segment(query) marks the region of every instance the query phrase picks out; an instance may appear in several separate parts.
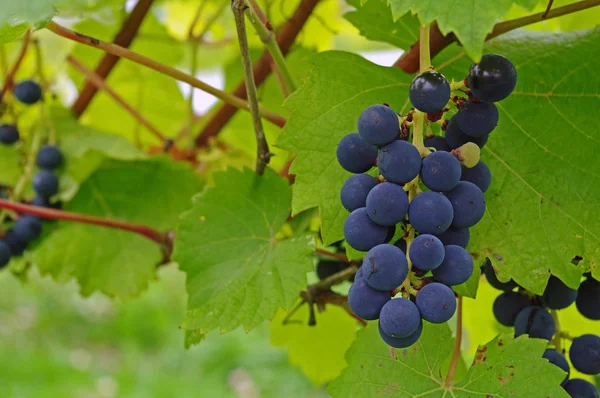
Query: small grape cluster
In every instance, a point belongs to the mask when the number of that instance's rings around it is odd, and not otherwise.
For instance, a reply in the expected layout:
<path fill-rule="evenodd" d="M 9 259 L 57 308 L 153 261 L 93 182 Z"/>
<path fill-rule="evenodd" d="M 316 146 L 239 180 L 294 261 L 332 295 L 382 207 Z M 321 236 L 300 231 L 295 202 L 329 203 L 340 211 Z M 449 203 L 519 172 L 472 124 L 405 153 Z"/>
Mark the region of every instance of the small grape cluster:
<path fill-rule="evenodd" d="M 598 392 L 594 385 L 582 379 L 569 379 L 570 367 L 564 355 L 556 345 L 565 336 L 558 334 L 557 325 L 552 315 L 548 310 L 562 310 L 575 303 L 580 314 L 591 320 L 600 320 L 600 281 L 593 279 L 589 274 L 578 290 L 569 288 L 558 278 L 551 276 L 544 292 L 540 297 L 529 293 L 512 280 L 505 282 L 499 280 L 493 267 L 488 263 L 482 268 L 490 285 L 499 290 L 504 291 L 496 299 L 493 306 L 493 313 L 498 322 L 515 329 L 515 337 L 526 335 L 532 338 L 538 338 L 548 340 L 553 347 L 546 350 L 543 357 L 560 368 L 567 373 L 562 385 L 571 397 L 598 398 Z M 591 334 L 585 334 L 573 339 L 569 352 L 571 363 L 575 369 L 582 373 L 592 375 L 600 374 L 600 336 Z"/>
<path fill-rule="evenodd" d="M 414 344 L 420 337 L 424 320 L 433 323 L 446 323 L 455 313 L 457 306 L 455 295 L 451 287 L 465 282 L 471 277 L 474 266 L 472 256 L 465 250 L 470 238 L 469 228 L 481 221 L 486 209 L 484 193 L 491 181 L 491 175 L 486 165 L 479 160 L 479 150 L 498 121 L 498 111 L 493 103 L 510 95 L 516 84 L 516 69 L 506 58 L 492 54 L 484 56 L 480 63 L 472 65 L 465 83 L 471 89 L 463 92 L 468 98 L 456 96 L 451 99 L 451 86 L 441 73 L 429 70 L 416 76 L 410 87 L 409 97 L 414 107 L 404 118 L 386 105 L 373 105 L 363 111 L 358 120 L 358 132 L 344 136 L 337 148 L 337 158 L 342 168 L 355 174 L 344 183 L 340 195 L 343 207 L 350 212 L 344 224 L 344 235 L 348 245 L 359 251 L 367 251 L 348 294 L 349 306 L 357 316 L 366 320 L 378 320 L 381 338 L 392 347 L 401 348 Z M 423 141 L 422 132 L 417 137 L 417 116 L 424 123 L 426 113 L 428 122 L 439 121 L 449 109 L 448 102 L 454 102 L 459 110 L 446 125 L 446 137 L 439 136 Z M 401 238 L 391 243 L 398 225 L 402 230 Z M 366 174 L 375 164 L 378 168 L 379 177 Z M 411 128 L 414 145 L 408 142 Z"/>
<path fill-rule="evenodd" d="M 37 196 L 31 201 L 31 205 L 58 208 L 61 202 L 51 203 L 51 198 L 58 193 L 59 185 L 59 180 L 55 172 L 63 162 L 62 152 L 55 145 L 45 145 L 37 152 L 35 160 L 39 170 L 33 177 L 32 184 Z M 21 215 L 0 241 L 0 268 L 6 266 L 12 257 L 21 255 L 30 243 L 39 237 L 42 231 L 42 218 L 30 215 Z M 37 103 L 42 98 L 42 90 L 38 84 L 30 80 L 26 80 L 15 85 L 13 93 L 18 100 L 29 105 Z M 0 142 L 7 144 L 13 144 L 19 140 L 19 134 L 15 125 L 1 125 L 0 130 Z"/>

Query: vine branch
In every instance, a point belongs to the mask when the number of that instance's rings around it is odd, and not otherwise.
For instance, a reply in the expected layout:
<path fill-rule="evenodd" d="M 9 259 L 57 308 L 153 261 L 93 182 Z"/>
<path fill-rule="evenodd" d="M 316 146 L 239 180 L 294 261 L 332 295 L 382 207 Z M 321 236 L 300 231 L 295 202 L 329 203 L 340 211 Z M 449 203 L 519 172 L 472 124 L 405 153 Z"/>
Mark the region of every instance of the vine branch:
<path fill-rule="evenodd" d="M 23 43 L 21 49 L 17 58 L 13 66 L 7 74 L 0 95 L 0 99 L 4 98 L 7 91 L 12 89 L 14 85 L 14 78 L 24 59 L 31 40 L 31 29 L 27 30 L 23 39 Z"/>
<path fill-rule="evenodd" d="M 328 257 L 333 258 L 339 261 L 344 262 L 348 264 L 352 264 L 354 263 L 350 260 L 344 255 L 327 251 L 328 250 L 321 249 L 317 249 L 316 248 L 315 253 L 319 255 Z"/>
<path fill-rule="evenodd" d="M 459 295 L 457 298 L 457 321 L 455 342 L 451 360 L 449 367 L 447 376 L 445 380 L 445 386 L 451 386 L 453 382 L 461 352 L 462 335 L 463 327 L 462 317 L 463 311 L 463 307 L 462 296 Z"/>
<path fill-rule="evenodd" d="M 265 135 L 259 110 L 257 91 L 252 69 L 252 63 L 247 38 L 244 13 L 247 7 L 245 0 L 232 0 L 232 11 L 234 15 L 243 68 L 249 107 L 252 118 L 257 144 L 256 174 L 262 175 L 272 155 L 269 150 L 269 147 Z"/>
<path fill-rule="evenodd" d="M 542 19 L 546 19 L 552 7 L 554 0 L 549 0 L 548 4 L 544 13 L 542 16 Z"/>
<path fill-rule="evenodd" d="M 101 226 L 118 229 L 135 233 L 143 236 L 162 246 L 169 245 L 170 240 L 168 235 L 160 232 L 150 227 L 143 225 L 114 220 L 111 220 L 93 216 L 53 209 L 37 206 L 27 205 L 3 199 L 0 199 L 0 208 L 14 211 L 19 213 L 32 215 L 46 219 L 72 221 L 81 223 Z"/>
<path fill-rule="evenodd" d="M 152 5 L 154 0 L 139 0 L 123 24 L 120 30 L 114 38 L 114 43 L 125 48 L 129 47 L 137 34 L 142 23 Z M 98 88 L 92 81 L 88 80 L 85 83 L 78 97 L 72 105 L 72 111 L 78 118 L 85 111 L 98 91 Z M 119 60 L 119 57 L 107 52 L 103 57 L 95 69 L 95 73 L 103 79 L 106 79 Z"/>
<path fill-rule="evenodd" d="M 520 18 L 497 23 L 490 34 L 486 37 L 486 41 L 495 37 L 513 30 L 519 28 L 539 22 L 595 7 L 600 5 L 600 0 L 583 0 L 578 2 L 569 4 L 564 6 Z M 416 73 L 419 69 L 420 48 L 418 40 L 408 51 L 404 52 L 393 65 L 408 73 Z M 433 57 L 451 44 L 456 41 L 455 35 L 451 33 L 447 35 L 442 34 L 437 25 L 433 24 L 430 30 L 430 56 Z"/>
<path fill-rule="evenodd" d="M 63 37 L 91 47 L 99 49 L 119 57 L 128 59 L 131 61 L 149 68 L 200 89 L 218 98 L 236 108 L 241 109 L 249 110 L 248 102 L 241 98 L 213 87 L 206 83 L 192 76 L 172 67 L 168 66 L 125 48 L 115 44 L 101 41 L 95 38 L 91 37 L 75 32 L 57 24 L 51 20 L 46 27 L 46 28 L 56 34 Z M 259 108 L 261 116 L 278 126 L 283 126 L 286 118 L 276 113 L 260 107 Z"/>

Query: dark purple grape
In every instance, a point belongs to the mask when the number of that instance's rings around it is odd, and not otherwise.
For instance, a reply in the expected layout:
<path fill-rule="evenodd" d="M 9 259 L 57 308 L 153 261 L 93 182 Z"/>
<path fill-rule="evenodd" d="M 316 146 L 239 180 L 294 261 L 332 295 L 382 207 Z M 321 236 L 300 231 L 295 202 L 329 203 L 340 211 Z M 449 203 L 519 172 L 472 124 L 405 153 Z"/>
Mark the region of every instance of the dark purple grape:
<path fill-rule="evenodd" d="M 475 167 L 468 168 L 463 165 L 462 166 L 461 180 L 470 182 L 476 185 L 482 192 L 486 192 L 490 185 L 492 177 L 490 171 L 488 167 L 483 161 L 479 161 Z"/>
<path fill-rule="evenodd" d="M 482 219 L 486 209 L 486 204 L 484 194 L 475 184 L 465 181 L 460 181 L 454 189 L 446 194 L 452 206 L 454 217 L 451 225 L 456 228 L 467 228 L 473 226 Z"/>
<path fill-rule="evenodd" d="M 441 112 L 450 99 L 451 90 L 450 85 L 446 79 L 441 73 L 434 71 L 426 71 L 416 76 L 412 82 L 409 91 L 409 99 L 415 108 L 422 112 L 428 113 Z"/>
<path fill-rule="evenodd" d="M 454 245 L 444 246 L 445 250 L 444 260 L 440 266 L 432 270 L 432 275 L 437 281 L 449 286 L 459 285 L 467 281 L 470 277 L 474 268 L 473 260 L 470 254 L 462 247 Z"/>
<path fill-rule="evenodd" d="M 422 233 L 426 233 L 436 235 L 445 231 L 451 224 L 454 216 L 452 206 L 447 197 L 440 193 L 432 192 L 422 192 L 415 197 L 409 205 L 409 218 L 410 222 L 417 232 Z"/>
<path fill-rule="evenodd" d="M 502 56 L 497 54 L 485 54 L 479 63 L 473 63 L 470 68 L 469 73 L 467 78 L 470 91 L 477 98 L 482 101 L 489 102 L 496 102 L 502 100 L 512 93 L 517 83 L 517 72 L 514 66 L 509 60 Z"/>
<path fill-rule="evenodd" d="M 390 291 L 401 285 L 404 281 L 408 274 L 408 264 L 405 253 L 394 245 L 386 244 L 381 244 L 373 248 L 364 256 L 362 268 L 364 278 L 372 288 L 382 291 Z"/>
<path fill-rule="evenodd" d="M 339 164 L 346 170 L 353 173 L 363 173 L 372 168 L 377 157 L 378 151 L 376 147 L 365 142 L 358 133 L 351 133 L 342 138 L 337 147 L 336 153 Z"/>
<path fill-rule="evenodd" d="M 542 296 L 541 295 L 541 300 L 544 306 L 548 308 L 557 310 L 567 308 L 577 299 L 578 291 L 567 286 L 558 278 L 554 276 L 550 276 L 548 283 Z"/>
<path fill-rule="evenodd" d="M 422 161 L 422 165 L 420 173 L 421 179 L 424 185 L 430 190 L 438 192 L 445 192 L 454 189 L 460 180 L 462 171 L 460 163 L 455 156 L 448 152 L 440 151 L 436 151 L 426 156 Z"/>
<path fill-rule="evenodd" d="M 425 147 L 432 147 L 436 149 L 436 151 L 443 151 L 450 152 L 452 148 L 451 149 L 447 142 L 445 138 L 441 136 L 435 136 L 433 137 L 424 139 L 424 143 Z"/>
<path fill-rule="evenodd" d="M 466 248 L 469 242 L 470 238 L 470 232 L 468 228 L 455 228 L 450 226 L 447 230 L 441 233 L 434 235 L 445 245 L 456 245 L 461 247 Z"/>
<path fill-rule="evenodd" d="M 372 105 L 364 110 L 361 114 L 358 120 L 358 134 L 368 143 L 380 147 L 388 144 L 395 140 L 399 135 L 400 128 L 398 115 L 389 107 L 384 105 Z"/>
<path fill-rule="evenodd" d="M 405 141 L 397 140 L 381 148 L 378 157 L 378 167 L 381 174 L 390 182 L 398 184 L 404 184 L 414 179 L 419 173 L 421 166 L 421 157 L 419 152 L 415 146 Z"/>
<path fill-rule="evenodd" d="M 421 314 L 422 318 L 432 323 L 444 323 L 451 319 L 455 312 L 457 307 L 455 295 L 453 291 L 447 285 L 435 282 L 426 285 L 419 291 L 416 297 L 416 304 Z"/>
<path fill-rule="evenodd" d="M 366 320 L 374 320 L 379 318 L 380 312 L 385 303 L 390 300 L 390 296 L 389 292 L 385 292 L 374 289 L 366 282 L 365 278 L 358 278 L 351 286 L 348 293 L 348 303 L 353 312 L 359 317 Z"/>
<path fill-rule="evenodd" d="M 409 204 L 407 195 L 403 188 L 398 185 L 388 182 L 384 182 L 374 187 L 369 193 L 366 199 L 366 206 L 369 217 L 377 224 L 387 226 L 392 226 L 403 220 L 407 213 Z"/>
<path fill-rule="evenodd" d="M 499 115 L 497 108 L 493 103 L 481 102 L 466 102 L 455 116 L 459 127 L 464 134 L 474 137 L 479 137 L 486 136 L 494 130 L 498 123 Z"/>
<path fill-rule="evenodd" d="M 456 115 L 450 119 L 445 132 L 445 137 L 446 141 L 450 148 L 455 149 L 469 142 L 473 142 L 481 148 L 486 144 L 489 136 L 487 135 L 480 137 L 472 137 L 464 133 L 460 128 L 456 120 Z"/>
<path fill-rule="evenodd" d="M 353 211 L 347 218 L 344 224 L 344 235 L 347 242 L 352 248 L 361 251 L 367 251 L 380 244 L 385 242 L 390 228 L 376 224 L 368 216 L 366 208 L 360 208 Z"/>
<path fill-rule="evenodd" d="M 342 204 L 345 209 L 351 212 L 359 208 L 366 206 L 366 200 L 369 193 L 378 183 L 374 177 L 366 174 L 357 174 L 348 178 L 342 187 L 340 194 L 340 199 Z"/>

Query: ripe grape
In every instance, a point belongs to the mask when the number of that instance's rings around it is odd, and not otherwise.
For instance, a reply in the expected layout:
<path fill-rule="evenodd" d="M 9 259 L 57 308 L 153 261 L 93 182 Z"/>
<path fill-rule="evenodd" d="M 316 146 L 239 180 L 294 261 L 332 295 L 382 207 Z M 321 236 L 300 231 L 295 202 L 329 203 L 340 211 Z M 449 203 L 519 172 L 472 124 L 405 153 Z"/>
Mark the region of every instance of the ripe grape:
<path fill-rule="evenodd" d="M 320 260 L 316 268 L 316 273 L 319 279 L 322 280 L 339 272 L 347 268 L 349 264 L 341 261 L 329 260 Z M 352 282 L 353 278 L 350 279 Z"/>
<path fill-rule="evenodd" d="M 39 196 L 45 198 L 50 198 L 58 192 L 59 181 L 57 177 L 53 172 L 47 170 L 41 169 L 34 177 L 32 183 L 34 189 Z"/>
<path fill-rule="evenodd" d="M 372 221 L 380 225 L 388 226 L 392 226 L 403 220 L 407 213 L 409 203 L 407 193 L 398 185 L 388 182 L 384 182 L 373 188 L 369 193 L 366 199 L 366 206 L 368 214 Z"/>
<path fill-rule="evenodd" d="M 566 308 L 572 304 L 576 300 L 578 292 L 574 289 L 572 289 L 565 285 L 561 280 L 554 276 L 551 276 L 544 292 L 541 298 L 541 300 L 545 307 L 558 310 Z"/>
<path fill-rule="evenodd" d="M 569 355 L 571 362 L 575 369 L 584 374 L 593 375 L 600 373 L 600 337 L 592 334 L 584 334 L 574 339 L 570 348 Z"/>
<path fill-rule="evenodd" d="M 380 147 L 388 144 L 395 140 L 399 134 L 400 128 L 398 116 L 390 107 L 383 105 L 372 105 L 364 110 L 361 114 L 358 120 L 358 132 L 366 143 Z"/>
<path fill-rule="evenodd" d="M 435 136 L 430 138 L 426 138 L 424 141 L 424 146 L 427 147 L 432 147 L 436 149 L 436 151 L 443 151 L 450 152 L 452 148 L 451 149 L 447 142 L 445 138 L 440 136 Z"/>
<path fill-rule="evenodd" d="M 414 239 L 409 248 L 409 256 L 414 266 L 422 270 L 432 270 L 440 266 L 445 257 L 445 251 L 443 243 L 435 236 L 428 234 L 422 234 Z"/>
<path fill-rule="evenodd" d="M 378 157 L 378 167 L 381 174 L 389 181 L 398 184 L 404 184 L 414 179 L 419 173 L 421 166 L 421 157 L 416 147 L 410 143 L 405 141 L 397 140 L 381 148 Z"/>
<path fill-rule="evenodd" d="M 581 284 L 578 290 L 578 294 L 576 300 L 576 306 L 579 312 L 585 317 L 592 320 L 600 320 L 600 282 L 591 278 L 589 278 Z"/>
<path fill-rule="evenodd" d="M 31 205 L 35 206 L 44 207 L 51 207 L 51 205 L 48 201 L 47 199 L 37 196 L 31 201 Z"/>
<path fill-rule="evenodd" d="M 496 102 L 502 100 L 512 93 L 517 83 L 517 72 L 514 66 L 509 60 L 502 56 L 497 54 L 485 54 L 479 63 L 473 63 L 470 68 L 468 75 L 468 82 L 469 88 L 472 94 L 481 101 L 490 102 Z"/>
<path fill-rule="evenodd" d="M 492 132 L 498 123 L 499 115 L 497 108 L 493 103 L 481 102 L 468 102 L 464 104 L 456 115 L 456 121 L 462 132 L 467 135 L 474 137 L 480 137 L 485 136 Z"/>
<path fill-rule="evenodd" d="M 564 388 L 571 398 L 599 398 L 598 391 L 594 385 L 586 380 L 577 378 L 569 379 Z"/>
<path fill-rule="evenodd" d="M 347 135 L 342 138 L 337 147 L 336 153 L 339 164 L 346 170 L 353 173 L 362 173 L 367 171 L 372 168 L 376 160 L 378 151 L 376 147 L 365 142 L 358 133 L 353 133 Z"/>
<path fill-rule="evenodd" d="M 436 151 L 426 156 L 423 160 L 420 174 L 423 184 L 432 191 L 443 192 L 449 191 L 455 188 L 461 177 L 461 165 L 454 155 L 448 152 L 440 151 Z"/>
<path fill-rule="evenodd" d="M 56 146 L 50 145 L 44 145 L 38 152 L 36 159 L 36 163 L 38 167 L 45 169 L 54 169 L 60 166 L 63 160 L 63 156 L 60 150 Z"/>
<path fill-rule="evenodd" d="M 9 246 L 8 243 L 3 240 L 0 240 L 0 268 L 6 266 L 9 262 L 12 254 Z"/>
<path fill-rule="evenodd" d="M 0 142 L 4 144 L 12 144 L 19 140 L 20 136 L 17 127 L 14 125 L 6 124 L 2 124 L 4 125 L 0 125 Z"/>
<path fill-rule="evenodd" d="M 33 104 L 37 102 L 41 99 L 42 95 L 42 90 L 39 84 L 31 80 L 25 80 L 15 84 L 13 91 L 15 97 L 21 102 L 29 105 Z"/>
<path fill-rule="evenodd" d="M 359 267 L 354 277 L 354 282 L 355 282 L 359 279 L 364 278 L 363 271 L 362 267 Z"/>
<path fill-rule="evenodd" d="M 364 257 L 362 266 L 364 278 L 372 288 L 383 291 L 390 291 L 401 285 L 408 274 L 408 263 L 405 255 L 400 249 L 393 245 L 387 244 L 381 244 L 371 249 Z"/>
<path fill-rule="evenodd" d="M 485 275 L 486 279 L 490 285 L 496 289 L 506 291 L 510 291 L 514 289 L 518 285 L 511 279 L 506 282 L 502 282 L 498 279 L 495 271 L 488 259 L 483 267 L 483 271 Z"/>
<path fill-rule="evenodd" d="M 480 160 L 474 167 L 470 168 L 464 167 L 466 166 L 461 166 L 462 168 L 461 180 L 470 182 L 476 185 L 482 192 L 486 192 L 490 185 L 492 176 L 488 167 L 484 162 Z"/>
<path fill-rule="evenodd" d="M 460 181 L 454 189 L 446 194 L 453 207 L 454 215 L 452 226 L 458 228 L 464 228 L 473 226 L 482 219 L 486 209 L 485 198 L 482 191 L 474 184 L 466 181 Z"/>
<path fill-rule="evenodd" d="M 347 218 L 344 224 L 344 235 L 347 242 L 352 248 L 361 251 L 367 251 L 376 246 L 385 242 L 388 234 L 388 228 L 374 223 L 368 216 L 366 208 L 360 208 L 353 211 Z"/>
<path fill-rule="evenodd" d="M 565 372 L 566 372 L 566 376 L 561 384 L 563 387 L 567 384 L 570 373 L 570 367 L 565 357 L 560 353 L 555 350 L 548 349 L 543 353 L 543 358 L 547 359 L 551 363 L 558 367 Z"/>
<path fill-rule="evenodd" d="M 541 307 L 531 306 L 522 310 L 515 319 L 515 337 L 516 337 L 526 334 L 531 338 L 539 338 L 549 340 L 551 340 L 556 330 L 556 326 L 554 320 L 548 311 Z"/>
<path fill-rule="evenodd" d="M 409 205 L 409 219 L 412 225 L 419 233 L 438 234 L 446 231 L 452 222 L 454 215 L 452 205 L 448 199 L 442 194 L 434 192 L 422 192 L 415 197 Z"/>
<path fill-rule="evenodd" d="M 396 348 L 405 348 L 410 346 L 417 342 L 420 337 L 422 333 L 423 324 L 421 320 L 416 331 L 412 334 L 407 337 L 402 338 L 398 338 L 387 335 L 382 329 L 380 322 L 378 326 L 380 335 L 384 342 L 390 346 Z"/>
<path fill-rule="evenodd" d="M 433 270 L 432 271 L 433 276 L 437 281 L 450 286 L 457 285 L 466 282 L 470 277 L 473 271 L 474 266 L 472 257 L 464 248 L 454 245 L 449 245 L 444 247 L 445 251 L 444 259 L 441 265 Z"/>
<path fill-rule="evenodd" d="M 390 300 L 390 296 L 389 292 L 385 292 L 374 289 L 366 282 L 365 278 L 359 278 L 351 286 L 348 293 L 348 303 L 353 312 L 359 317 L 366 320 L 374 320 L 379 318 L 380 312 L 384 304 Z"/>
<path fill-rule="evenodd" d="M 414 333 L 418 328 L 421 322 L 421 317 L 417 306 L 409 300 L 404 298 L 394 298 L 387 302 L 381 310 L 379 323 L 381 328 L 387 335 L 398 338 L 407 337 Z"/>
<path fill-rule="evenodd" d="M 443 232 L 436 235 L 444 245 L 456 245 L 461 247 L 466 248 L 469 242 L 470 238 L 470 232 L 468 228 L 455 228 L 450 226 L 447 230 Z"/>
<path fill-rule="evenodd" d="M 365 174 L 357 174 L 349 177 L 345 182 L 340 192 L 340 199 L 344 208 L 350 212 L 362 207 L 366 207 L 366 200 L 369 193 L 377 184 L 377 180 L 372 176 Z"/>
<path fill-rule="evenodd" d="M 412 82 L 409 91 L 409 99 L 415 108 L 422 112 L 428 113 L 441 112 L 449 100 L 451 91 L 449 83 L 441 73 L 434 71 L 427 71 L 416 76 Z"/>
<path fill-rule="evenodd" d="M 445 137 L 446 141 L 450 148 L 455 149 L 469 142 L 473 142 L 481 148 L 486 144 L 489 136 L 485 135 L 481 137 L 473 137 L 466 134 L 460 129 L 456 120 L 456 115 L 451 117 L 445 131 Z"/>
<path fill-rule="evenodd" d="M 36 239 L 41 234 L 42 228 L 41 220 L 37 217 L 31 216 L 23 216 L 18 219 L 14 225 L 13 232 L 17 238 L 24 243 L 28 243 Z"/>
<path fill-rule="evenodd" d="M 419 291 L 416 297 L 416 304 L 421 314 L 422 318 L 432 323 L 444 323 L 451 319 L 455 312 L 457 307 L 455 295 L 453 291 L 447 286 L 440 283 L 434 282 L 426 285 Z"/>
<path fill-rule="evenodd" d="M 505 292 L 498 296 L 494 302 L 493 307 L 493 312 L 495 317 L 498 322 L 505 326 L 514 326 L 516 317 L 522 310 L 530 305 L 530 301 L 528 297 L 520 293 L 509 291 L 510 292 Z"/>
<path fill-rule="evenodd" d="M 26 249 L 27 243 L 19 239 L 16 235 L 13 229 L 7 230 L 4 240 L 9 247 L 12 255 L 16 256 L 17 255 L 21 255 L 24 251 Z"/>

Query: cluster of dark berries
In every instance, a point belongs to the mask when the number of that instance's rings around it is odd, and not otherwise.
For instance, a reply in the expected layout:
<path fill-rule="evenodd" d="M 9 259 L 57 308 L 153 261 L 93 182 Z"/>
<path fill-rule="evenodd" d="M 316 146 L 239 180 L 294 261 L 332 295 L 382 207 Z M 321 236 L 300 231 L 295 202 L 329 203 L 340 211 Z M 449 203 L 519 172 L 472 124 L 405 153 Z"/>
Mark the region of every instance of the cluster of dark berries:
<path fill-rule="evenodd" d="M 592 320 L 600 320 L 600 282 L 589 276 L 580 286 L 578 290 L 572 289 L 567 286 L 559 279 L 552 275 L 542 296 L 536 296 L 528 293 L 512 280 L 505 282 L 499 280 L 492 266 L 488 263 L 482 268 L 490 285 L 504 292 L 494 301 L 493 310 L 497 322 L 515 329 L 515 337 L 526 335 L 532 338 L 537 338 L 554 341 L 563 337 L 556 336 L 557 326 L 554 319 L 548 310 L 562 310 L 575 303 L 580 313 L 585 317 Z M 582 373 L 592 375 L 600 374 L 600 336 L 589 334 L 585 334 L 573 339 L 569 352 L 571 363 L 575 369 Z M 593 384 L 581 379 L 569 379 L 570 367 L 563 352 L 557 351 L 555 347 L 546 350 L 543 356 L 567 373 L 562 385 L 571 397 L 598 397 L 598 393 Z"/>
<path fill-rule="evenodd" d="M 37 103 L 42 97 L 42 90 L 39 84 L 31 80 L 25 80 L 14 85 L 13 92 L 16 99 L 25 104 L 30 105 Z M 13 144 L 19 140 L 20 136 L 17 126 L 13 124 L 2 124 L 0 127 L 0 143 L 8 145 Z"/>
<path fill-rule="evenodd" d="M 516 85 L 516 71 L 509 61 L 499 55 L 486 55 L 479 64 L 472 65 L 467 78 L 471 90 L 464 93 L 469 97 L 457 104 L 459 111 L 452 118 L 449 125 L 460 123 L 461 142 L 453 140 L 450 146 L 443 136 L 415 145 L 407 141 L 417 112 L 427 113 L 428 121 L 443 117 L 451 96 L 451 86 L 442 74 L 431 70 L 418 75 L 410 87 L 409 97 L 415 109 L 403 118 L 386 105 L 373 105 L 364 110 L 358 119 L 358 132 L 344 136 L 337 148 L 337 158 L 343 168 L 355 174 L 344 183 L 340 196 L 342 204 L 350 213 L 344 224 L 344 234 L 347 244 L 357 250 L 367 252 L 348 294 L 349 305 L 357 316 L 366 320 L 379 320 L 380 335 L 388 345 L 399 348 L 407 347 L 415 343 L 421 335 L 423 320 L 433 323 L 445 323 L 455 314 L 456 298 L 451 287 L 465 282 L 471 277 L 474 266 L 472 256 L 465 250 L 470 238 L 469 229 L 482 219 L 486 209 L 484 193 L 491 181 L 489 170 L 479 159 L 479 147 L 468 143 L 484 140 L 498 123 L 498 114 L 493 102 L 507 97 Z M 391 243 L 397 227 L 404 229 L 403 238 Z M 378 167 L 379 177 L 366 174 L 374 165 Z M 467 156 L 471 150 L 475 156 Z"/>

